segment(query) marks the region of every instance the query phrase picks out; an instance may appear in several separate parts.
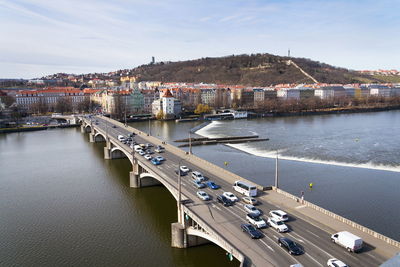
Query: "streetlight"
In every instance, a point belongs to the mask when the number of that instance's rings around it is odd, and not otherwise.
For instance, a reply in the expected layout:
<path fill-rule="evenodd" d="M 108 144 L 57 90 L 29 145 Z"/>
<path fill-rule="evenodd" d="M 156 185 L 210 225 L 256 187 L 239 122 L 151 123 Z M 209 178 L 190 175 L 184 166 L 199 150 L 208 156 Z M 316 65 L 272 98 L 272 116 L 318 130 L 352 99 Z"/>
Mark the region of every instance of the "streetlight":
<path fill-rule="evenodd" d="M 191 132 L 189 129 L 189 154 L 192 154 L 192 149 L 191 136 Z"/>
<path fill-rule="evenodd" d="M 186 159 L 180 159 L 179 163 L 178 164 L 178 216 L 182 217 L 183 219 L 182 215 L 181 202 L 181 171 L 180 166 L 181 168 L 181 162 L 185 160 Z"/>
<path fill-rule="evenodd" d="M 277 190 L 279 186 L 278 170 L 278 150 L 276 150 L 276 162 L 275 166 L 276 164 L 275 168 L 276 166 L 275 175 L 275 186 Z"/>
<path fill-rule="evenodd" d="M 148 134 L 150 137 L 151 133 L 151 129 L 150 118 L 149 116 L 148 125 Z"/>

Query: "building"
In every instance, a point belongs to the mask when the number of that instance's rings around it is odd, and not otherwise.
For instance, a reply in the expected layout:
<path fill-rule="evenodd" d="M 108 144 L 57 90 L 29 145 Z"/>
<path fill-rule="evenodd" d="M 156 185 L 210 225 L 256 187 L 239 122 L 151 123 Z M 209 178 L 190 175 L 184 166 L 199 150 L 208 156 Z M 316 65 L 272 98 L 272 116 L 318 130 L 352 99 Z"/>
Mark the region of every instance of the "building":
<path fill-rule="evenodd" d="M 130 114 L 140 114 L 144 113 L 144 96 L 139 90 L 137 86 L 132 92 L 130 96 Z"/>
<path fill-rule="evenodd" d="M 346 92 L 343 86 L 325 86 L 327 87 L 323 87 L 315 89 L 315 96 L 320 98 L 320 99 L 339 98 L 344 97 L 346 96 Z"/>
<path fill-rule="evenodd" d="M 163 95 L 163 96 L 158 99 L 154 100 L 152 106 L 152 114 L 156 116 L 160 115 L 162 112 L 164 120 L 165 119 L 174 118 L 180 115 L 181 113 L 182 107 L 181 102 L 177 99 L 174 98 L 169 89 L 167 89 Z"/>
<path fill-rule="evenodd" d="M 85 100 L 85 95 L 83 91 L 78 89 L 72 88 L 48 88 L 40 90 L 23 90 L 19 91 L 16 95 L 16 101 L 17 105 L 25 109 L 30 112 L 36 112 L 39 104 L 46 107 L 47 111 L 51 111 L 55 108 L 57 103 L 62 99 L 67 101 L 70 103 L 73 110 L 76 110 L 79 104 Z"/>
<path fill-rule="evenodd" d="M 281 88 L 281 89 L 277 91 L 277 97 L 282 99 L 285 100 L 294 99 L 299 100 L 300 98 L 300 91 L 299 89 L 291 88 Z"/>

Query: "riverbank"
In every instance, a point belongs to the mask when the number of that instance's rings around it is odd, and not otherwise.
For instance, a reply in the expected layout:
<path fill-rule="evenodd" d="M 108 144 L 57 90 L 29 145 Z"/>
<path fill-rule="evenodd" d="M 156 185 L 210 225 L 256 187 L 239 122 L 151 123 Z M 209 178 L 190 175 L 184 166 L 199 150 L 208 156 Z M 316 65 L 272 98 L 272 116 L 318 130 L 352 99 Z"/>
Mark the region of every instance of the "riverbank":
<path fill-rule="evenodd" d="M 319 115 L 334 114 L 342 114 L 359 113 L 378 112 L 383 111 L 400 110 L 400 105 L 398 106 L 373 107 L 361 107 L 363 106 L 355 107 L 341 107 L 325 109 L 319 109 L 307 111 L 282 112 L 274 112 L 258 113 L 254 113 L 254 118 L 265 117 L 278 117 L 301 116 Z"/>
<path fill-rule="evenodd" d="M 3 133 L 9 133 L 22 132 L 37 131 L 50 129 L 59 128 L 68 128 L 77 127 L 80 125 L 78 124 L 68 124 L 66 125 L 58 125 L 40 126 L 24 127 L 6 128 L 0 128 L 0 134 Z"/>

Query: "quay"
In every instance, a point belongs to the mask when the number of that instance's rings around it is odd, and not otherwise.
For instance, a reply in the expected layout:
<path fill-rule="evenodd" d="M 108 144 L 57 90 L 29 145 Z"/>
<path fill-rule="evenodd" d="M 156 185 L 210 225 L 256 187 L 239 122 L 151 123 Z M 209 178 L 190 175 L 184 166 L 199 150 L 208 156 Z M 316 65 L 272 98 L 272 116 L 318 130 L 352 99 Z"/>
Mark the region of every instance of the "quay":
<path fill-rule="evenodd" d="M 290 218 L 288 224 L 290 231 L 286 233 L 278 233 L 270 227 L 261 230 L 263 235 L 262 239 L 252 239 L 240 229 L 240 225 L 246 222 L 246 214 L 242 202 L 236 202 L 232 207 L 224 207 L 216 201 L 216 196 L 227 190 L 241 197 L 232 187 L 233 183 L 238 180 L 254 183 L 192 154 L 188 153 L 149 134 L 106 117 L 96 116 L 91 119 L 80 116 L 81 132 L 89 134 L 89 142 L 105 142 L 104 153 L 104 159 L 109 160 L 119 158 L 126 158 L 132 163 L 132 170 L 129 175 L 129 183 L 132 188 L 160 185 L 164 186 L 177 201 L 177 222 L 171 225 L 171 246 L 178 248 L 187 248 L 211 242 L 225 250 L 229 256 L 238 260 L 241 266 L 289 266 L 296 263 L 300 263 L 304 266 L 325 266 L 328 259 L 333 258 L 338 258 L 351 266 L 378 266 L 400 252 L 400 242 L 387 237 L 365 227 L 290 194 L 274 186 L 270 187 L 264 187 L 256 185 L 259 190 L 257 199 L 262 203 L 258 206 L 266 218 L 270 210 L 281 209 L 287 212 Z M 161 145 L 165 147 L 165 152 L 161 155 L 166 159 L 161 165 L 154 165 L 128 146 L 118 141 L 117 136 L 130 134 L 135 133 L 134 139 L 139 143 L 150 143 L 154 145 Z M 212 196 L 212 200 L 207 202 L 201 200 L 196 196 L 197 189 L 193 185 L 190 176 L 182 176 L 174 172 L 183 164 L 192 170 L 200 171 L 204 176 L 221 186 L 219 190 L 204 189 Z M 330 235 L 343 230 L 349 231 L 363 239 L 365 243 L 363 252 L 355 254 L 349 253 L 341 247 L 331 242 Z M 299 242 L 306 252 L 302 255 L 294 257 L 277 244 L 277 237 L 287 237 Z"/>

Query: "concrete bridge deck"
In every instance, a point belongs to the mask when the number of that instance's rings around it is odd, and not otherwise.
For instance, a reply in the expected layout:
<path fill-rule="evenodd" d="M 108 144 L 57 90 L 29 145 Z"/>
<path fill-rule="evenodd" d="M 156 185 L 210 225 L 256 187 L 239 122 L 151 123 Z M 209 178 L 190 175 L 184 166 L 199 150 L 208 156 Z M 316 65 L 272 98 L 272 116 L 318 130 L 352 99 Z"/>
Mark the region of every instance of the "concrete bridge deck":
<path fill-rule="evenodd" d="M 239 202 L 230 207 L 224 207 L 216 202 L 216 194 L 220 194 L 224 191 L 229 191 L 239 195 L 232 190 L 233 181 L 245 179 L 223 169 L 193 155 L 189 155 L 185 152 L 152 136 L 133 128 L 103 117 L 97 117 L 92 121 L 83 117 L 82 131 L 90 132 L 90 141 L 106 141 L 105 158 L 110 159 L 114 158 L 127 157 L 133 165 L 133 170 L 131 174 L 131 187 L 149 186 L 162 183 L 169 191 L 178 200 L 178 178 L 175 172 L 179 164 L 187 166 L 193 170 L 198 170 L 222 187 L 218 190 L 204 189 L 214 197 L 212 201 L 206 202 L 199 200 L 196 195 L 197 190 L 192 185 L 191 178 L 184 176 L 181 183 L 184 202 L 180 206 L 178 201 L 178 222 L 172 225 L 172 242 L 175 247 L 188 247 L 201 244 L 207 241 L 213 242 L 227 251 L 245 265 L 262 266 L 287 266 L 299 262 L 306 266 L 325 266 L 328 259 L 335 257 L 345 262 L 351 266 L 378 266 L 400 250 L 399 244 L 395 241 L 391 244 L 359 229 L 353 227 L 309 206 L 304 205 L 296 201 L 295 197 L 280 191 L 263 191 L 258 198 L 262 204 L 259 207 L 266 216 L 271 209 L 283 209 L 289 213 L 291 220 L 287 223 L 290 229 L 288 233 L 278 233 L 271 228 L 263 229 L 264 238 L 257 240 L 253 240 L 240 230 L 240 224 L 246 222 L 243 203 Z M 161 154 L 166 160 L 163 164 L 155 166 L 116 139 L 119 134 L 127 135 L 132 132 L 136 133 L 135 140 L 140 143 L 162 144 L 166 148 L 166 152 Z M 348 230 L 363 238 L 368 244 L 362 253 L 351 254 L 330 241 L 330 234 L 343 230 Z M 300 256 L 291 256 L 277 244 L 277 237 L 287 236 L 296 241 L 304 247 L 305 253 Z"/>

